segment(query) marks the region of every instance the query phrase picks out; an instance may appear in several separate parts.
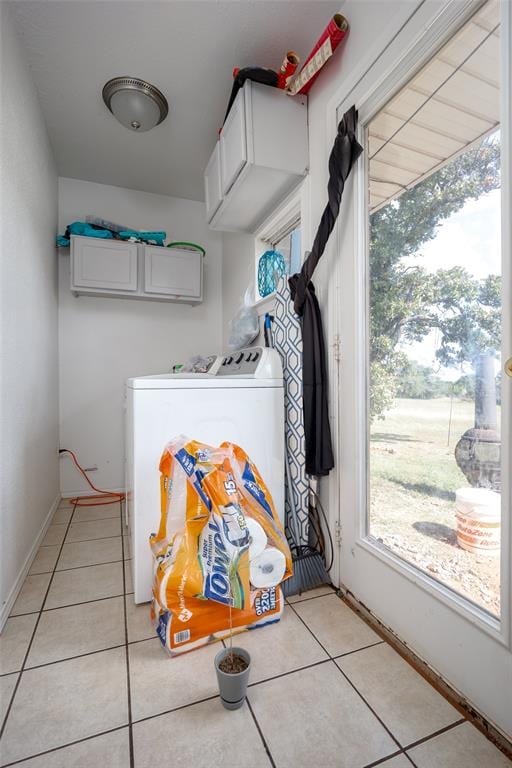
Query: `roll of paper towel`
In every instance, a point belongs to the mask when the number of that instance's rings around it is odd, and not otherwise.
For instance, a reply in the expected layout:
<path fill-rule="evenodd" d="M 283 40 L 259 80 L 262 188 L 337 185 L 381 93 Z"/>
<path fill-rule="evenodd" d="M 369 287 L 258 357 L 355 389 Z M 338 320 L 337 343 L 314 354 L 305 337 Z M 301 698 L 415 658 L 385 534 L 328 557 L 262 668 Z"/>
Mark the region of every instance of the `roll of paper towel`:
<path fill-rule="evenodd" d="M 263 528 L 254 518 L 247 517 L 246 520 L 250 538 L 249 555 L 250 561 L 257 557 L 263 552 L 267 545 L 267 537 Z"/>
<path fill-rule="evenodd" d="M 286 560 L 284 554 L 276 548 L 272 547 L 267 547 L 261 554 L 250 561 L 250 580 L 253 586 L 257 588 L 272 587 L 277 586 L 283 578 L 286 568 Z"/>

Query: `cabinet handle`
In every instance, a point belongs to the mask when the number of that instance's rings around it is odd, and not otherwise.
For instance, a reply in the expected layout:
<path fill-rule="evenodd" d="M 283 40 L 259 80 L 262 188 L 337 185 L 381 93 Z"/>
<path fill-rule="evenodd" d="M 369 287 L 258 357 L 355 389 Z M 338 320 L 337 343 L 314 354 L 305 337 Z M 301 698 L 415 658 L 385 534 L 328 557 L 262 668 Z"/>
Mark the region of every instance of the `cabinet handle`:
<path fill-rule="evenodd" d="M 505 364 L 504 369 L 506 374 L 510 377 L 512 378 L 512 357 L 505 362 Z"/>

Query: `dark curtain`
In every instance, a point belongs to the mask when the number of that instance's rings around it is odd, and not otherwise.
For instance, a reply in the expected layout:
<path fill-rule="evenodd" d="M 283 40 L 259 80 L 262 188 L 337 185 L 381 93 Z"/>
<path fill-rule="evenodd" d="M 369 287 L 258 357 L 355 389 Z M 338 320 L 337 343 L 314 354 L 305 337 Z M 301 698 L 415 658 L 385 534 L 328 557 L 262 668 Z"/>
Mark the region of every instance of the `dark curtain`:
<path fill-rule="evenodd" d="M 295 311 L 302 319 L 303 353 L 303 392 L 306 451 L 306 473 L 313 476 L 326 476 L 334 465 L 328 410 L 327 389 L 328 385 L 326 352 L 320 308 L 311 278 L 322 255 L 339 213 L 340 205 L 345 183 L 355 162 L 363 150 L 355 136 L 357 124 L 357 112 L 354 105 L 343 117 L 339 124 L 337 134 L 329 160 L 328 202 L 323 212 L 311 251 L 304 262 L 300 273 L 290 277 L 289 284 Z"/>

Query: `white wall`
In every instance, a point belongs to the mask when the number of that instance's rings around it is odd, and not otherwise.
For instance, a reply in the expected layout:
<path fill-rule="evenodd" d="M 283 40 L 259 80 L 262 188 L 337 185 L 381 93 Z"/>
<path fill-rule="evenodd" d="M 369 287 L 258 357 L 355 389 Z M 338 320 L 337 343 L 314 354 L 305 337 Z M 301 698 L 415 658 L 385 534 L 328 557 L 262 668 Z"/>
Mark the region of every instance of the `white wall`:
<path fill-rule="evenodd" d="M 0 561 L 1 565 L 0 610 L 0 626 L 23 575 L 23 567 L 30 555 L 52 507 L 58 499 L 58 387 L 57 364 L 57 259 L 54 245 L 57 211 L 57 177 L 42 115 L 28 68 L 5 3 L 0 3 L 1 53 L 2 130 L 0 160 L 2 206 L 1 211 L 1 441 L 0 449 L 1 501 Z"/>
<path fill-rule="evenodd" d="M 70 179 L 60 178 L 59 183 L 59 231 L 63 232 L 67 224 L 91 214 L 138 229 L 165 229 L 171 239 L 197 242 L 206 248 L 205 269 L 205 301 L 196 307 L 171 303 L 112 298 L 74 297 L 69 290 L 69 249 L 62 249 L 59 256 L 60 370 L 61 446 L 73 449 L 84 467 L 97 466 L 99 470 L 90 474 L 92 481 L 101 488 L 116 489 L 124 487 L 123 390 L 125 380 L 132 376 L 169 371 L 172 363 L 185 360 L 193 354 L 219 352 L 222 341 L 222 288 L 221 235 L 207 230 L 203 203 Z M 85 491 L 87 487 L 67 459 L 61 459 L 61 488 L 63 496 Z"/>
<path fill-rule="evenodd" d="M 226 349 L 230 333 L 230 321 L 242 302 L 246 289 L 254 278 L 254 255 L 255 241 L 253 235 L 234 233 L 223 233 L 222 240 L 223 281 L 222 286 L 222 298 L 223 314 L 222 319 L 223 345 Z"/>
<path fill-rule="evenodd" d="M 312 89 L 309 102 L 310 199 L 311 230 L 313 238 L 322 212 L 327 201 L 328 159 L 336 133 L 336 121 L 328 113 L 328 107 L 337 94 L 342 99 L 371 65 L 387 48 L 390 42 L 397 33 L 407 17 L 411 16 L 420 4 L 419 0 L 347 0 L 340 9 L 350 22 L 350 33 L 342 48 L 327 65 Z M 327 318 L 327 287 L 334 274 L 333 268 L 337 255 L 334 248 L 335 239 L 334 233 L 315 273 L 314 280 L 319 300 Z M 438 9 L 440 2 L 427 0 L 432 7 L 432 16 Z"/>

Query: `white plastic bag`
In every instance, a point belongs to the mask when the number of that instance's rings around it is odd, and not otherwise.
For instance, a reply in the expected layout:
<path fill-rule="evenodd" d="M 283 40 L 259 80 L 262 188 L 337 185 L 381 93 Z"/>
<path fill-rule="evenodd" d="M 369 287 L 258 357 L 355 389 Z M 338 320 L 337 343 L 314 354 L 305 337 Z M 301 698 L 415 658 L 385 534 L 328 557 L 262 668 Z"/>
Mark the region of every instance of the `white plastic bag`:
<path fill-rule="evenodd" d="M 216 359 L 215 355 L 206 357 L 202 355 L 194 355 L 181 367 L 180 372 L 183 373 L 189 372 L 196 373 L 207 373 Z"/>
<path fill-rule="evenodd" d="M 230 323 L 231 331 L 228 348 L 233 351 L 249 346 L 259 334 L 259 319 L 257 311 L 254 305 L 253 294 L 253 287 L 252 285 L 247 288 L 245 293 L 243 303 Z"/>

